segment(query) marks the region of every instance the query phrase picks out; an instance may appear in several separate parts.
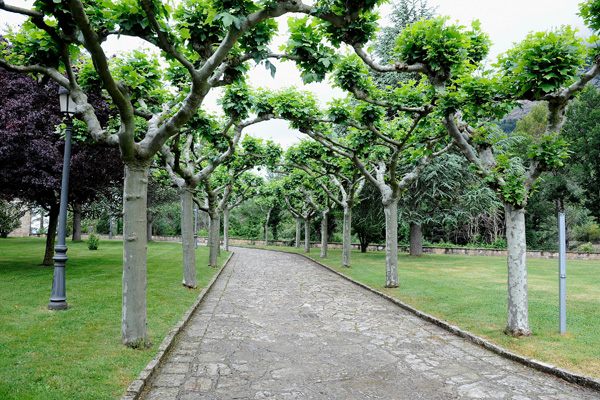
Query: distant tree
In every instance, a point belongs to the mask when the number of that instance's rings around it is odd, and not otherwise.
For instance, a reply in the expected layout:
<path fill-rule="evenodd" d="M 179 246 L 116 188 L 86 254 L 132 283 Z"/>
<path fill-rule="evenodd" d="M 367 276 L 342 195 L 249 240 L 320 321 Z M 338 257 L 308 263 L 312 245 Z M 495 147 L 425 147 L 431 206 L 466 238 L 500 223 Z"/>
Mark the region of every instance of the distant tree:
<path fill-rule="evenodd" d="M 381 63 L 389 64 L 394 62 L 398 59 L 394 51 L 397 45 L 396 39 L 402 30 L 421 19 L 429 19 L 434 17 L 437 7 L 429 6 L 427 0 L 399 0 L 392 3 L 393 7 L 392 12 L 388 15 L 391 25 L 383 27 L 375 42 L 374 52 Z M 375 83 L 380 87 L 384 87 L 388 85 L 395 87 L 401 82 L 405 82 L 411 79 L 420 80 L 419 74 L 409 74 L 396 72 L 390 73 L 386 73 L 370 71 Z"/>
<path fill-rule="evenodd" d="M 148 183 L 147 212 L 147 229 L 148 241 L 153 241 L 154 227 L 154 222 L 168 209 L 172 208 L 172 205 L 178 201 L 178 197 L 176 189 L 175 189 L 164 182 L 159 175 L 154 172 L 157 170 L 153 170 L 153 173 L 149 174 Z"/>
<path fill-rule="evenodd" d="M 231 176 L 226 177 L 232 182 L 231 188 L 229 190 L 229 200 L 224 204 L 223 217 L 224 250 L 229 252 L 229 245 L 230 219 L 231 211 L 240 206 L 248 200 L 258 195 L 260 189 L 264 184 L 263 178 L 250 172 L 243 172 L 240 176 L 233 180 Z"/>
<path fill-rule="evenodd" d="M 282 217 L 284 202 L 281 190 L 280 180 L 274 178 L 263 184 L 259 189 L 259 195 L 254 203 L 256 207 L 260 210 L 262 220 L 262 215 L 264 215 L 264 233 L 265 245 L 268 245 L 269 235 L 268 236 L 270 226 L 272 228 L 274 241 L 278 239 L 278 226 L 282 219 Z"/>
<path fill-rule="evenodd" d="M 338 205 L 343 211 L 343 228 L 342 235 L 343 239 L 342 262 L 342 267 L 350 267 L 351 261 L 351 233 L 352 209 L 365 183 L 365 179 L 351 161 L 344 158 L 338 157 L 314 140 L 304 140 L 299 144 L 292 147 L 286 152 L 286 165 L 290 168 L 295 168 L 315 177 L 314 182 L 331 201 L 333 206 Z M 321 258 L 326 258 L 327 252 L 328 221 L 333 207 L 326 206 L 319 210 L 322 214 L 321 225 Z M 313 209 L 321 207 L 314 204 Z"/>
<path fill-rule="evenodd" d="M 359 240 L 360 244 L 361 252 L 366 253 L 369 243 L 383 243 L 385 240 L 385 216 L 380 207 L 374 205 L 381 204 L 381 194 L 372 184 L 366 183 L 359 197 L 358 202 L 354 207 L 352 213 L 352 230 Z"/>
<path fill-rule="evenodd" d="M 546 132 L 547 127 L 548 107 L 546 102 L 540 102 L 535 104 L 525 116 L 516 122 L 515 127 L 514 134 L 525 136 L 531 139 L 531 140 L 539 142 Z"/>
<path fill-rule="evenodd" d="M 502 119 L 502 120 L 498 122 L 498 125 L 504 133 L 511 133 L 515 130 L 517 121 L 516 119 Z"/>
<path fill-rule="evenodd" d="M 0 200 L 0 238 L 7 238 L 8 234 L 20 227 L 21 223 L 20 219 L 24 216 L 27 210 L 21 202 L 11 202 L 4 200 Z"/>
<path fill-rule="evenodd" d="M 561 135 L 569 143 L 570 157 L 567 163 L 568 175 L 574 178 L 584 191 L 583 204 L 599 222 L 600 220 L 600 91 L 592 85 L 588 85 L 578 98 L 573 102 L 567 111 L 565 124 Z"/>
<path fill-rule="evenodd" d="M 458 230 L 459 226 L 470 223 L 471 217 L 480 215 L 493 213 L 501 204 L 495 201 L 495 193 L 485 186 L 482 188 L 475 174 L 468 168 L 468 162 L 460 155 L 453 153 L 448 153 L 439 157 L 426 167 L 419 177 L 408 189 L 400 200 L 399 207 L 400 219 L 409 224 L 410 254 L 417 256 L 422 254 L 422 228 L 439 226 L 449 230 Z"/>

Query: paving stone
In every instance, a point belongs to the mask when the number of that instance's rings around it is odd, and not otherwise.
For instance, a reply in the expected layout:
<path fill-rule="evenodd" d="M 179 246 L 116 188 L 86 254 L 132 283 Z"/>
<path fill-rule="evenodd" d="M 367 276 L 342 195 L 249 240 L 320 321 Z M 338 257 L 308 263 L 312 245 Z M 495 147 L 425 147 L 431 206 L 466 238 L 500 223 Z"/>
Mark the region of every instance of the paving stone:
<path fill-rule="evenodd" d="M 420 400 L 476 399 L 547 400 L 600 399 L 600 393 L 583 389 L 502 358 L 417 317 L 297 255 L 263 251 L 256 249 L 234 248 L 235 254 L 217 282 L 179 336 L 176 344 L 144 395 L 144 400 L 235 399 L 400 399 Z"/>

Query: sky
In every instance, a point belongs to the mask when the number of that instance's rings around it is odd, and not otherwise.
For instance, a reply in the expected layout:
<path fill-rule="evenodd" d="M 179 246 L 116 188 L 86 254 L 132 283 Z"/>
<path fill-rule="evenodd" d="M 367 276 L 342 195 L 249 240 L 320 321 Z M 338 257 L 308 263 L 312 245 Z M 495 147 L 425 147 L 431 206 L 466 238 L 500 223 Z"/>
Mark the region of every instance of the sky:
<path fill-rule="evenodd" d="M 578 5 L 582 0 L 491 0 L 487 1 L 477 0 L 429 0 L 428 4 L 437 8 L 437 15 L 446 15 L 464 25 L 470 25 L 472 21 L 478 19 L 484 32 L 488 33 L 493 44 L 489 59 L 493 61 L 500 54 L 511 48 L 513 43 L 520 42 L 532 31 L 544 31 L 564 25 L 570 25 L 580 30 L 580 35 L 587 38 L 591 34 L 585 27 L 581 18 L 577 15 Z M 264 66 L 258 66 L 249 73 L 252 86 L 276 89 L 292 86 L 314 92 L 324 104 L 336 97 L 344 97 L 343 92 L 326 83 L 303 85 L 298 71 L 292 62 L 273 62 L 278 70 L 274 80 Z M 266 122 L 246 128 L 246 132 L 254 136 L 273 140 L 280 143 L 285 148 L 299 140 L 304 136 L 299 132 L 288 129 L 287 123 L 279 120 Z M 111 40 L 103 45 L 108 54 L 139 47 L 134 41 Z M 13 25 L 21 22 L 16 14 L 0 11 L 0 31 L 8 23 Z M 217 91 L 213 91 L 205 101 L 204 105 L 209 109 L 216 110 Z M 29 7 L 32 0 L 4 0 L 8 4 L 21 7 Z M 392 9 L 390 4 L 382 6 L 380 12 L 383 18 Z M 276 50 L 284 40 L 281 39 L 270 48 Z M 284 26 L 288 16 L 284 16 L 279 24 Z"/>

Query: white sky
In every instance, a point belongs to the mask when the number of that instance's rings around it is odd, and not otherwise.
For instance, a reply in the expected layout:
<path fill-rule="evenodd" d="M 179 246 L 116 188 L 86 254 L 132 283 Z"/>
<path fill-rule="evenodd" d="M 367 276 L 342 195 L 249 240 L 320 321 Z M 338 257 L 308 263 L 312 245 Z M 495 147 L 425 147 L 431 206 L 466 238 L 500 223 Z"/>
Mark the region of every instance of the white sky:
<path fill-rule="evenodd" d="M 446 15 L 468 26 L 475 18 L 480 20 L 482 30 L 490 35 L 493 44 L 490 54 L 491 61 L 495 59 L 497 55 L 509 49 L 513 43 L 521 41 L 531 31 L 542 31 L 565 25 L 570 25 L 579 29 L 582 36 L 587 37 L 591 34 L 584 26 L 582 19 L 576 15 L 578 11 L 578 3 L 584 0 L 505 0 L 501 1 L 463 0 L 429 0 L 429 5 L 438 7 L 437 11 L 439 15 Z M 342 97 L 343 93 L 327 84 L 311 84 L 303 87 L 299 74 L 292 62 L 272 62 L 277 65 L 277 74 L 273 80 L 270 73 L 261 66 L 256 67 L 250 74 L 251 86 L 277 89 L 294 85 L 316 93 L 325 103 L 336 97 Z M 248 128 L 247 132 L 255 136 L 274 140 L 287 147 L 302 137 L 301 133 L 289 130 L 285 121 L 270 121 Z M 103 46 L 109 54 L 137 47 L 130 41 L 125 44 L 122 37 L 120 41 L 113 40 Z M 22 20 L 15 14 L 0 11 L 0 27 L 4 27 L 6 23 L 19 24 Z M 31 4 L 32 0 L 5 0 L 7 4 L 22 7 L 26 7 Z M 214 107 L 217 94 L 215 90 L 204 103 L 208 106 Z M 384 16 L 391 10 L 391 5 L 384 5 L 380 14 Z M 284 16 L 279 25 L 285 25 L 288 16 Z M 272 46 L 272 50 L 276 50 L 283 39 L 280 39 L 279 43 Z"/>

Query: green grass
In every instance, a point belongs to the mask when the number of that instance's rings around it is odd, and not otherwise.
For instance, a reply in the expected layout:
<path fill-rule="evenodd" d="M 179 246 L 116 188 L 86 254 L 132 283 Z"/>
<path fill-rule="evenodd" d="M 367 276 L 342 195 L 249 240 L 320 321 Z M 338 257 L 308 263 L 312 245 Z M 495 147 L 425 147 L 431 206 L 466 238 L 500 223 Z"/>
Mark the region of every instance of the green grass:
<path fill-rule="evenodd" d="M 385 289 L 385 253 L 368 253 L 352 252 L 352 268 L 341 268 L 341 250 L 329 250 L 327 260 L 319 259 L 320 249 L 311 249 L 309 256 L 371 287 L 395 297 L 416 308 L 490 340 L 514 352 L 584 374 L 600 378 L 600 270 L 600 261 L 567 261 L 567 333 L 563 335 L 558 334 L 558 260 L 528 259 L 528 280 L 530 323 L 533 335 L 526 338 L 515 338 L 504 335 L 503 331 L 506 325 L 507 303 L 507 270 L 505 258 L 449 255 L 425 255 L 415 258 L 404 254 L 399 255 L 399 273 L 400 287 L 396 289 Z M 293 248 L 271 247 L 278 250 L 303 252 Z"/>
<path fill-rule="evenodd" d="M 47 310 L 52 285 L 53 267 L 43 267 L 39 265 L 43 257 L 44 239 L 33 238 L 19 239 L 0 239 L 0 399 L 118 399 L 150 360 L 155 356 L 164 337 L 196 299 L 203 287 L 210 281 L 216 270 L 207 266 L 208 252 L 205 246 L 197 250 L 198 289 L 191 290 L 182 287 L 182 255 L 180 243 L 150 242 L 148 250 L 148 277 L 147 306 L 149 338 L 153 346 L 146 350 L 133 350 L 122 345 L 121 338 L 122 242 L 102 240 L 97 251 L 89 251 L 86 243 L 67 242 L 69 259 L 67 263 L 66 276 L 68 311 L 51 312 Z M 219 260 L 222 264 L 227 256 L 224 252 Z"/>

